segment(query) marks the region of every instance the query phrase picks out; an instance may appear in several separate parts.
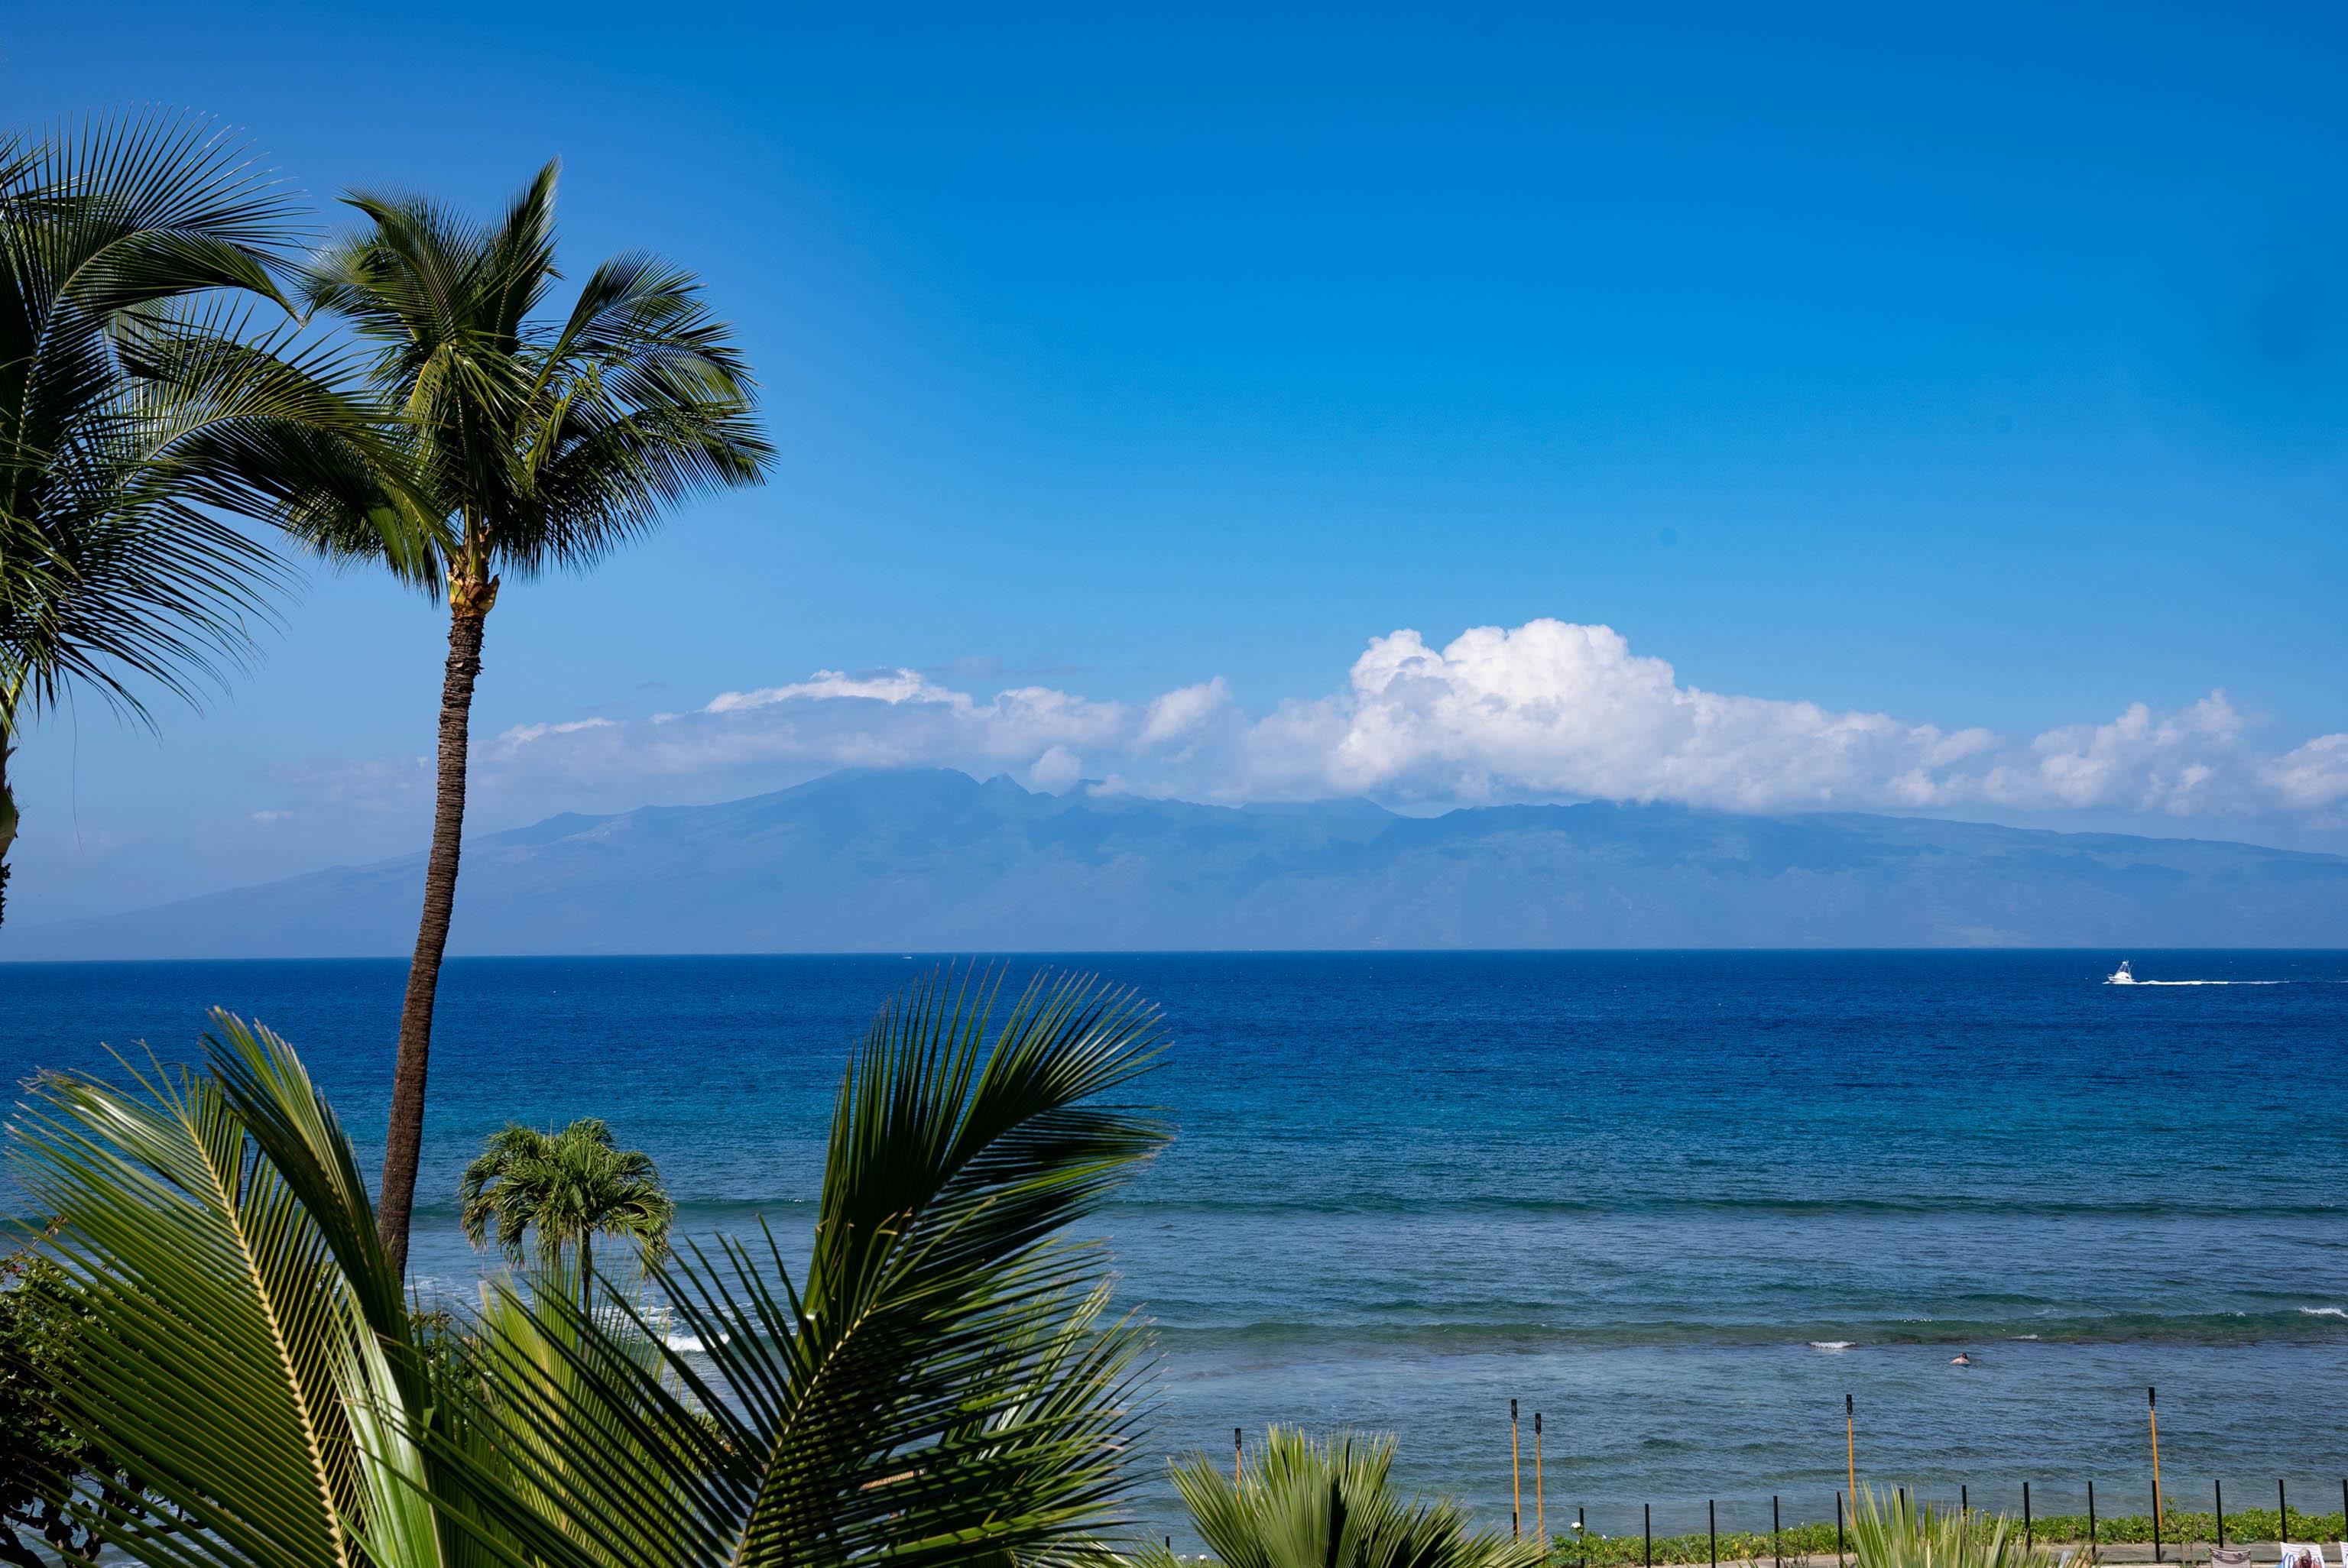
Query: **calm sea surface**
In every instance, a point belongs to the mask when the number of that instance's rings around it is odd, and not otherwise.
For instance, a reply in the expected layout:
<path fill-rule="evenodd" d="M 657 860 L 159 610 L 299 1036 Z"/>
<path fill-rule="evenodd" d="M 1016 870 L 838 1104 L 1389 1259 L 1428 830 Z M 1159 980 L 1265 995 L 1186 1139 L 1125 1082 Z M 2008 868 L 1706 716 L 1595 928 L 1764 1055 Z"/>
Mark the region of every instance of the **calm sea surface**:
<path fill-rule="evenodd" d="M 2111 988 L 2098 982 L 2121 954 L 1245 955 L 1014 960 L 1096 969 L 1163 1005 L 1173 1047 L 1150 1091 L 1181 1126 L 1179 1142 L 1105 1218 L 1128 1296 L 1157 1321 L 1164 1356 L 1154 1450 L 1228 1450 L 1232 1428 L 1278 1420 L 1398 1430 L 1406 1481 L 1461 1494 L 1506 1522 L 1510 1398 L 1529 1416 L 1542 1410 L 1550 1519 L 1584 1505 L 1595 1531 L 1702 1528 L 1706 1498 L 1720 1499 L 1722 1529 L 1766 1527 L 1773 1491 L 1792 1519 L 1830 1517 L 1843 1467 L 1843 1396 L 1855 1395 L 1862 1471 L 2013 1507 L 2027 1479 L 2038 1511 L 2077 1510 L 2092 1478 L 2103 1512 L 2145 1511 L 2145 1387 L 2159 1385 L 2163 1474 L 2173 1501 L 2205 1503 L 2212 1478 L 2246 1505 L 2289 1480 L 2293 1506 L 2337 1507 L 2348 1465 L 2348 954 L 2135 953 L 2142 978 L 2286 983 Z M 462 1161 L 509 1118 L 543 1124 L 592 1112 L 656 1156 L 689 1232 L 742 1226 L 756 1212 L 804 1225 L 837 1074 L 879 1000 L 929 962 L 890 958 L 458 960 L 445 975 L 415 1270 L 422 1286 L 468 1293 L 481 1266 L 454 1229 L 452 1194 Z M 403 965 L 342 962 L 0 967 L 0 1072 L 106 1065 L 100 1040 L 191 1058 L 207 1005 L 228 1005 L 292 1038 L 356 1132 L 381 1127 Z M 1153 1461 L 1147 1520 L 1181 1535 Z"/>

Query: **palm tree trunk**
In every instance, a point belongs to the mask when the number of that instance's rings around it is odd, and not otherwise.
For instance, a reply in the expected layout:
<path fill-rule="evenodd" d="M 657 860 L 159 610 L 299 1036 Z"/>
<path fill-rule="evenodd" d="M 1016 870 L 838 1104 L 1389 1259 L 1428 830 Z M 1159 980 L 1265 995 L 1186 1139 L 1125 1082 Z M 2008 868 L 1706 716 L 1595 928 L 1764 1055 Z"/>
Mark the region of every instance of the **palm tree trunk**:
<path fill-rule="evenodd" d="M 423 1128 L 430 1040 L 438 981 L 448 935 L 459 862 L 467 787 L 469 710 L 479 669 L 486 618 L 496 598 L 497 582 L 451 578 L 450 628 L 439 723 L 436 811 L 419 928 L 403 1004 L 378 1210 L 378 1229 L 395 1271 L 405 1272 Z"/>
<path fill-rule="evenodd" d="M 18 818 L 15 804 L 6 781 L 6 765 L 13 749 L 10 743 L 11 726 L 0 723 L 0 924 L 5 924 L 6 886 L 11 869 L 7 864 L 7 857 L 16 833 Z"/>

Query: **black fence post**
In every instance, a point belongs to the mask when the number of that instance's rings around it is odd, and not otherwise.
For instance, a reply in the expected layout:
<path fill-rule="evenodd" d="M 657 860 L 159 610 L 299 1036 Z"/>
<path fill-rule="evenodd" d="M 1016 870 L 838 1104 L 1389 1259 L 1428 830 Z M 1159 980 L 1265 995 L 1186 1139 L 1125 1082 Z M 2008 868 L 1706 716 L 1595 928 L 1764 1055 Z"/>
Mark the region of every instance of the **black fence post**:
<path fill-rule="evenodd" d="M 2283 1479 L 2278 1478 L 2279 1541 L 2288 1540 L 2290 1531 L 2286 1491 Z"/>
<path fill-rule="evenodd" d="M 1713 1568 L 1717 1568 L 1718 1561 L 1717 1552 L 1716 1500 L 1708 1500 L 1708 1525 L 1709 1556 Z"/>
<path fill-rule="evenodd" d="M 2034 1544 L 2033 1531 L 2030 1487 L 2026 1480 L 2023 1484 L 2023 1494 L 2025 1532 L 2025 1546 L 2026 1550 Z"/>
<path fill-rule="evenodd" d="M 2089 1545 L 2091 1553 L 2096 1543 L 2097 1537 L 2095 1493 L 2093 1481 L 2088 1481 L 2086 1488 L 2089 1530 Z"/>
<path fill-rule="evenodd" d="M 1586 1511 L 1579 1505 L 1577 1511 L 1576 1534 L 1581 1562 L 1586 1563 L 1587 1553 Z"/>
<path fill-rule="evenodd" d="M 1773 1493 L 1772 1505 L 1772 1538 L 1774 1568 L 1782 1568 L 1781 1526 L 1778 1497 Z M 2343 1481 L 2343 1496 L 2348 1496 L 2348 1481 Z"/>
<path fill-rule="evenodd" d="M 1652 1504 L 1643 1505 L 1644 1542 L 1644 1562 L 1647 1568 L 1653 1568 L 1652 1509 Z"/>
<path fill-rule="evenodd" d="M 2225 1524 L 2222 1496 L 2222 1481 L 2213 1481 L 2216 1513 L 2217 1545 L 2222 1549 L 2225 1545 Z"/>
<path fill-rule="evenodd" d="M 1968 1490 L 1965 1485 L 1961 1484 L 1961 1523 L 1969 1516 L 1969 1498 Z"/>
<path fill-rule="evenodd" d="M 2156 1480 L 2153 1491 L 2153 1528 L 2156 1563 L 2163 1562 L 2163 1532 L 2159 1490 Z"/>
<path fill-rule="evenodd" d="M 1844 1495 L 1839 1490 L 1837 1494 L 1836 1512 L 1837 1547 L 1838 1563 L 1841 1563 L 1845 1551 L 1844 1510 Z"/>

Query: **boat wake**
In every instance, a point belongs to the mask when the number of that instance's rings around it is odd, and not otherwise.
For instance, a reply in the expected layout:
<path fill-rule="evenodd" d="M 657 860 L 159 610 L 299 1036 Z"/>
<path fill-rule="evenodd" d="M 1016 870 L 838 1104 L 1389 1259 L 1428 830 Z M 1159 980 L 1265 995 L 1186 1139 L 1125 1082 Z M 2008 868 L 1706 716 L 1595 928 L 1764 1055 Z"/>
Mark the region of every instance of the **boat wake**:
<path fill-rule="evenodd" d="M 2179 979 L 2154 980 L 2139 979 L 2132 974 L 2131 960 L 2122 960 L 2117 969 L 2104 979 L 2106 985 L 2146 987 L 2260 986 L 2272 986 L 2291 983 L 2281 979 Z"/>

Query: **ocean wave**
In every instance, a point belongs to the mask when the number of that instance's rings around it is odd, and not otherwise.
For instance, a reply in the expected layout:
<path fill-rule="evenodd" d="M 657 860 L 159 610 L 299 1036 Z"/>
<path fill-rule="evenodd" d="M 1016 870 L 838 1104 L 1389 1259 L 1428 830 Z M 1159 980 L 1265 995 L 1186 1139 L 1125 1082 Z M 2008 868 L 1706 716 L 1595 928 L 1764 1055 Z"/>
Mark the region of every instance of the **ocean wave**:
<path fill-rule="evenodd" d="M 2240 1204 L 2185 1200 L 2013 1198 L 1967 1194 L 1906 1194 L 1806 1198 L 1784 1196 L 1664 1196 L 1570 1199 L 1494 1194 L 1421 1198 L 1383 1194 L 1313 1199 L 1271 1196 L 1129 1198 L 1104 1204 L 1104 1213 L 1142 1216 L 1292 1214 L 1331 1217 L 1473 1214 L 1509 1214 L 1576 1215 L 1714 1214 L 1797 1218 L 1848 1216 L 1969 1216 L 2036 1218 L 2334 1218 L 2348 1214 L 2348 1203 L 2308 1201 Z"/>
<path fill-rule="evenodd" d="M 1560 1198 L 1496 1194 L 1421 1196 L 1387 1194 L 1343 1194 L 1323 1199 L 1273 1195 L 1134 1195 L 1113 1199 L 1101 1206 L 1102 1220 L 1230 1216 L 1385 1217 L 1453 1214 L 1508 1214 L 1577 1216 L 1707 1214 L 1802 1219 L 1821 1217 L 2152 1218 L 2292 1219 L 2348 1217 L 2348 1201 L 2288 1201 L 2229 1204 L 2186 1199 L 2010 1197 L 1964 1194 L 1906 1194 L 1822 1196 L 1672 1194 Z M 679 1199 L 674 1229 L 682 1236 L 712 1230 L 756 1232 L 764 1219 L 785 1245 L 800 1245 L 819 1199 L 772 1198 Z M 458 1211 L 454 1204 L 417 1204 L 417 1218 L 454 1224 Z"/>
<path fill-rule="evenodd" d="M 2301 1313 L 2314 1317 L 2348 1319 L 2348 1308 L 2332 1306 L 2324 1307 L 2302 1307 L 2298 1308 Z"/>
<path fill-rule="evenodd" d="M 1159 1317 L 1153 1327 L 1166 1349 L 1256 1354 L 1296 1352 L 1308 1358 L 1365 1351 L 1442 1356 L 1557 1348 L 1593 1348 L 1712 1347 L 1742 1349 L 1795 1347 L 1830 1354 L 1855 1348 L 1962 1347 L 2001 1341 L 2054 1347 L 2106 1344 L 2241 1345 L 2260 1342 L 2336 1344 L 2348 1327 L 2348 1311 L 2299 1307 L 2283 1310 L 2035 1315 L 2026 1318 L 1911 1317 L 1828 1325 L 1654 1319 L 1596 1324 L 1517 1319 L 1357 1322 L 1270 1318 L 1224 1325 L 1184 1324 Z"/>

